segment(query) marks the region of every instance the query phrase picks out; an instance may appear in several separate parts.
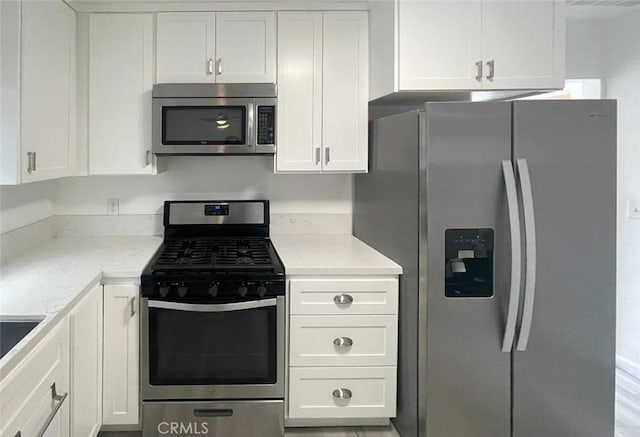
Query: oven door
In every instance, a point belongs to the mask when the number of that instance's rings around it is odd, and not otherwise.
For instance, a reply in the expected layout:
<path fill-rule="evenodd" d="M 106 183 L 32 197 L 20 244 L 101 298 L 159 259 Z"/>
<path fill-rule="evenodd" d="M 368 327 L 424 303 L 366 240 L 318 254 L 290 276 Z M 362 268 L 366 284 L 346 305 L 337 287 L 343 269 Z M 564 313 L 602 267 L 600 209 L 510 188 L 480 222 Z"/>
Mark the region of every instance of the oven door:
<path fill-rule="evenodd" d="M 255 106 L 253 98 L 153 98 L 153 118 L 152 147 L 153 153 L 160 155 L 196 155 L 219 154 L 252 154 L 256 152 L 254 114 Z"/>
<path fill-rule="evenodd" d="M 141 303 L 141 393 L 144 400 L 282 399 L 284 394 L 285 297 L 226 303 L 188 303 L 142 298 Z"/>

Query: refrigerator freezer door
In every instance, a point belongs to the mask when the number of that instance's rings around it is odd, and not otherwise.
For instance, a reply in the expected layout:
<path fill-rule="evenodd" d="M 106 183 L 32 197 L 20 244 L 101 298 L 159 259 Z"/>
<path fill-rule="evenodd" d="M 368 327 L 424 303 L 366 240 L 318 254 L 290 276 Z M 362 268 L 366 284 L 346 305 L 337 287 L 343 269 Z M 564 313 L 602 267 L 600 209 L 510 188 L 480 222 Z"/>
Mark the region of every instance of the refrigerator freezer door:
<path fill-rule="evenodd" d="M 510 233 L 502 161 L 511 159 L 511 109 L 509 103 L 428 103 L 426 107 L 426 121 L 422 127 L 421 160 L 427 164 L 420 190 L 421 204 L 426 212 L 426 235 L 421 235 L 420 264 L 426 263 L 426 274 L 420 279 L 427 284 L 426 319 L 419 321 L 426 326 L 426 361 L 420 365 L 420 377 L 425 378 L 426 420 L 426 436 L 485 437 L 510 437 L 511 385 L 511 354 L 502 352 L 511 275 Z M 455 274 L 450 263 L 446 262 L 445 248 L 459 243 L 461 250 L 456 259 L 466 260 L 472 248 L 475 256 L 488 257 L 482 248 L 482 232 L 475 241 L 465 242 L 468 237 L 463 231 L 448 244 L 444 241 L 448 230 L 487 228 L 494 230 L 493 261 L 494 276 L 492 297 L 445 297 L 445 285 Z M 466 262 L 466 269 L 475 267 L 473 263 Z M 477 274 L 477 281 L 483 281 L 483 274 Z M 483 263 L 476 263 L 482 269 Z"/>
<path fill-rule="evenodd" d="M 616 134 L 615 103 L 611 101 L 526 101 L 514 103 L 514 158 L 527 160 L 530 176 L 536 231 L 536 284 L 530 335 L 526 351 L 513 352 L 513 437 L 612 437 L 614 433 L 615 282 Z"/>

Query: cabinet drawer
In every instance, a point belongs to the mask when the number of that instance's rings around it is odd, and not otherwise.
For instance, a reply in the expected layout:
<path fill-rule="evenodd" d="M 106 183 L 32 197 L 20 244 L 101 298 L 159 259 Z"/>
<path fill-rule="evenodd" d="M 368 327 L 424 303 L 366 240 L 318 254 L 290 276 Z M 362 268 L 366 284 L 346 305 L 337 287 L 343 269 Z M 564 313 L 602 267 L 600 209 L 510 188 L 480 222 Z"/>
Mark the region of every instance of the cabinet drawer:
<path fill-rule="evenodd" d="M 290 366 L 396 366 L 397 342 L 397 318 L 393 315 L 359 315 L 355 316 L 290 316 Z"/>
<path fill-rule="evenodd" d="M 398 280 L 394 277 L 384 279 L 369 279 L 365 280 L 357 279 L 290 279 L 290 314 L 325 314 L 329 315 L 338 314 L 396 314 L 398 303 Z"/>
<path fill-rule="evenodd" d="M 54 328 L 16 368 L 6 375 L 1 375 L 0 390 L 0 411 L 2 411 L 2 423 L 0 427 L 0 435 L 14 437 L 19 431 L 23 437 L 36 435 L 46 422 L 48 416 L 60 402 L 60 408 L 49 428 L 53 434 L 56 427 L 60 435 L 69 435 L 69 399 L 52 398 L 52 385 L 55 384 L 56 394 L 61 395 L 69 392 L 69 327 L 67 318 Z"/>
<path fill-rule="evenodd" d="M 314 368 L 301 368 L 291 367 L 290 371 L 289 394 L 289 418 L 387 418 L 394 417 L 396 412 L 396 367 Z"/>

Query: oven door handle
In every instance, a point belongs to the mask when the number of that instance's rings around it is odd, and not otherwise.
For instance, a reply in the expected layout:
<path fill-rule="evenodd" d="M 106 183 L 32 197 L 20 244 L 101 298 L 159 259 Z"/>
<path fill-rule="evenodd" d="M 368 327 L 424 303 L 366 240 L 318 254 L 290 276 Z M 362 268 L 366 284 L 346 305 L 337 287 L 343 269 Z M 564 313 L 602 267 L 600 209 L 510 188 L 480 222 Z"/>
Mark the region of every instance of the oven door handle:
<path fill-rule="evenodd" d="M 149 308 L 163 309 L 194 312 L 227 312 L 268 307 L 277 306 L 277 298 L 272 298 L 268 299 L 242 302 L 237 302 L 222 304 L 196 304 L 184 303 L 165 301 L 149 300 L 148 305 Z"/>

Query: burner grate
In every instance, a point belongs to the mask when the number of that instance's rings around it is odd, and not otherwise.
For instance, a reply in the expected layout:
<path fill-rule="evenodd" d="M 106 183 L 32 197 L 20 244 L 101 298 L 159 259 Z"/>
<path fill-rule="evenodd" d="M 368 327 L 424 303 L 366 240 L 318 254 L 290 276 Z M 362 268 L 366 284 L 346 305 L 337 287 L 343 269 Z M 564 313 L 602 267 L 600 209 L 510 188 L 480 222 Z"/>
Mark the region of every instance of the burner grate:
<path fill-rule="evenodd" d="M 153 267 L 154 271 L 171 270 L 211 270 L 222 273 L 226 271 L 265 269 L 273 268 L 274 266 L 271 256 L 268 241 L 260 239 L 203 239 L 199 240 L 184 240 L 166 241 L 162 252 Z"/>

